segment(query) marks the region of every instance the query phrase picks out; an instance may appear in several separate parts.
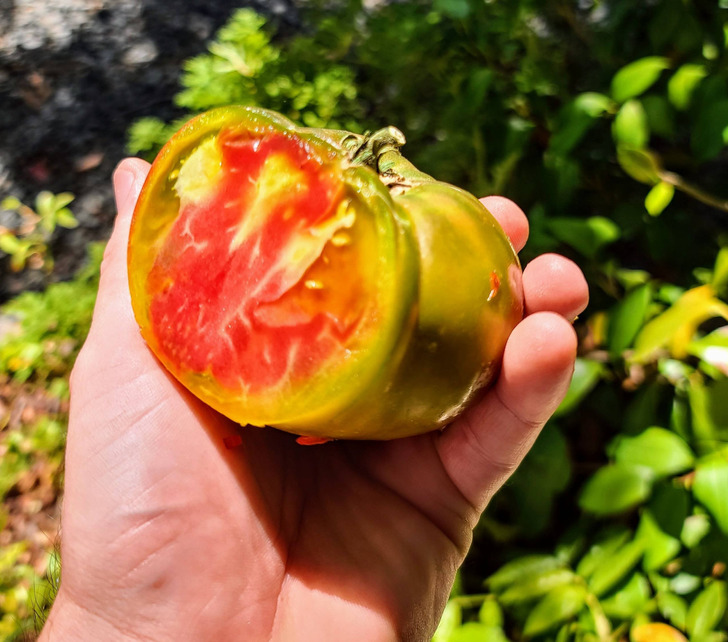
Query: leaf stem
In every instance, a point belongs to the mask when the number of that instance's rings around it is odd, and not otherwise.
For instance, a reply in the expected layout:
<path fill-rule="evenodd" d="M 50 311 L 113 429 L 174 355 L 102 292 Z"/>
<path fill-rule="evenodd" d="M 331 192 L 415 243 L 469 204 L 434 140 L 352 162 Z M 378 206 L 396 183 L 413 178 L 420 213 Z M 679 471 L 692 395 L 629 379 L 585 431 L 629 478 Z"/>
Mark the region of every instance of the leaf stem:
<path fill-rule="evenodd" d="M 717 198 L 697 187 L 689 183 L 679 175 L 673 172 L 662 170 L 659 174 L 660 179 L 686 194 L 709 206 L 728 212 L 728 200 L 722 200 Z"/>

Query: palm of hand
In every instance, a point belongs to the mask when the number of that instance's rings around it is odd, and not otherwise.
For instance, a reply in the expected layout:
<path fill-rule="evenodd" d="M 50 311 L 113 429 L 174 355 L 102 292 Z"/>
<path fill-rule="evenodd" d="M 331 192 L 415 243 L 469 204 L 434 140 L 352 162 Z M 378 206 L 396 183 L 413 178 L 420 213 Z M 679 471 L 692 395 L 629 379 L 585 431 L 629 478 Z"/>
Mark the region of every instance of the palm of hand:
<path fill-rule="evenodd" d="M 367 443 L 338 442 L 315 447 L 299 447 L 291 436 L 268 429 L 245 429 L 241 446 L 226 450 L 223 439 L 239 433 L 237 427 L 190 396 L 166 374 L 144 345 L 131 313 L 124 264 L 129 214 L 146 168 L 139 163 L 128 167 L 137 177 L 119 203 L 120 217 L 107 252 L 92 332 L 74 370 L 63 520 L 63 580 L 56 612 L 68 603 L 100 621 L 120 639 L 188 640 L 329 639 L 425 639 L 433 630 L 471 538 L 472 528 L 487 500 L 517 464 L 566 389 L 574 353 L 573 331 L 560 316 L 540 312 L 538 296 L 526 297 L 527 311 L 536 312 L 519 326 L 508 346 L 499 383 L 477 407 L 444 432 L 391 442 Z M 550 296 L 542 308 L 573 316 L 585 305 L 585 291 L 573 270 L 566 282 L 582 287 L 577 295 Z M 547 351 L 536 349 L 546 341 Z"/>

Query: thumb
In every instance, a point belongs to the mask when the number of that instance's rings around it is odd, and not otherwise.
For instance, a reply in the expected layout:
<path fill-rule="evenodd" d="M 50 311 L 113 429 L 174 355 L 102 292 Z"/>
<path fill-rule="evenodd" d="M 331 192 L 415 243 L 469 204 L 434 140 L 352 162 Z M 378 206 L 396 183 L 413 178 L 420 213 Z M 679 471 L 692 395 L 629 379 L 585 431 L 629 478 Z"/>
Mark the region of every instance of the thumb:
<path fill-rule="evenodd" d="M 126 257 L 129 232 L 134 207 L 149 169 L 149 164 L 140 159 L 126 159 L 120 163 L 114 174 L 113 182 L 118 212 L 111 237 L 106 247 L 102 263 L 99 289 L 90 332 L 74 368 L 72 386 L 75 380 L 86 379 L 87 370 L 96 370 L 100 367 L 111 369 L 121 363 L 130 364 L 130 353 L 147 354 L 133 315 L 127 277 Z"/>

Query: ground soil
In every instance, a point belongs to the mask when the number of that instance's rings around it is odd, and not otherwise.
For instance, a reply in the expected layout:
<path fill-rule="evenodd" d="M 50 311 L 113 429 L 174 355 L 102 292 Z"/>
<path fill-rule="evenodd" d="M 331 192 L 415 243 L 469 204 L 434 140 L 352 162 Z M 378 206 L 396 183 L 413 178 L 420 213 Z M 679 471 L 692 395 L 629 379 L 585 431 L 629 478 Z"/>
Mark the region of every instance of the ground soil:
<path fill-rule="evenodd" d="M 182 61 L 205 50 L 208 41 L 236 7 L 250 6 L 274 18 L 286 32 L 295 29 L 299 19 L 294 0 L 188 0 L 179 3 L 166 0 L 0 0 L 0 199 L 13 194 L 30 205 L 39 191 L 72 192 L 77 196 L 71 207 L 81 225 L 75 230 L 62 230 L 54 237 L 52 250 L 57 262 L 51 279 L 67 279 L 82 263 L 88 241 L 108 238 L 114 214 L 110 183 L 113 168 L 125 155 L 126 130 L 136 118 L 152 115 L 166 119 L 179 115 L 172 104 Z M 30 270 L 15 274 L 10 271 L 6 260 L 0 259 L 0 302 L 27 288 L 41 288 L 49 279 L 42 272 Z M 0 226 L 12 222 L 12 214 L 0 211 Z"/>

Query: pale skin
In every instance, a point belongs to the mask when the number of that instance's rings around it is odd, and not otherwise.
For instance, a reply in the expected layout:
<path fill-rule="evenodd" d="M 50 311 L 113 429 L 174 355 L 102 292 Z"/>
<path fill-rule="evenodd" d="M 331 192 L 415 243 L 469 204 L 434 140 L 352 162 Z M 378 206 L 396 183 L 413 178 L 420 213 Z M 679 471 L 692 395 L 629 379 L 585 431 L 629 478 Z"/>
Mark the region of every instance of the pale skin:
<path fill-rule="evenodd" d="M 442 431 L 390 442 L 334 442 L 319 446 L 299 446 L 290 435 L 271 429 L 240 428 L 192 397 L 167 374 L 144 344 L 132 314 L 127 284 L 126 247 L 132 210 L 149 166 L 139 159 L 126 159 L 114 176 L 119 215 L 103 261 L 101 284 L 91 332 L 73 371 L 62 521 L 62 583 L 41 641 L 249 641 L 428 640 L 436 626 L 458 569 L 471 543 L 473 527 L 492 496 L 513 472 L 564 395 L 572 373 L 577 341 L 570 321 L 587 306 L 587 287 L 581 271 L 563 256 L 543 255 L 526 266 L 523 279 L 526 316 L 509 338 L 497 383 L 462 417 Z M 528 234 L 526 218 L 516 205 L 498 196 L 482 200 L 501 223 L 516 249 L 522 249 Z M 227 449 L 223 438 L 242 434 L 242 445 Z"/>

